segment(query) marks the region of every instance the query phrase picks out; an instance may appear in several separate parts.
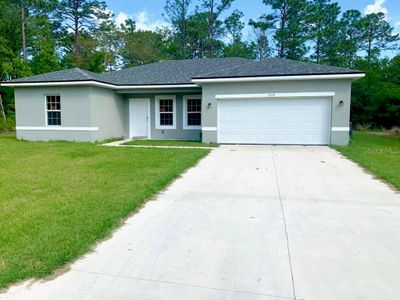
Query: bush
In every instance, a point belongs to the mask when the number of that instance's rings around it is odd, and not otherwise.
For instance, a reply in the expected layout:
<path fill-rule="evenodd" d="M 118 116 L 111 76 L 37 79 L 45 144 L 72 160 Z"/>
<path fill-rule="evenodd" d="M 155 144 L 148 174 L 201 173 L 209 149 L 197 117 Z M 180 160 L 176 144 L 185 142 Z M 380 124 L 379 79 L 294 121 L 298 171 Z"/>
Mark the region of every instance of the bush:
<path fill-rule="evenodd" d="M 0 133 L 5 133 L 14 132 L 15 130 L 15 116 L 12 115 L 7 117 L 7 122 L 3 122 L 5 121 L 2 119 L 0 121 Z"/>
<path fill-rule="evenodd" d="M 400 138 L 400 127 L 392 127 L 389 131 L 391 135 L 395 136 Z"/>
<path fill-rule="evenodd" d="M 372 127 L 372 125 L 368 123 L 367 123 L 363 124 L 357 124 L 356 126 L 356 130 L 361 131 L 365 131 L 363 132 L 370 131 Z"/>

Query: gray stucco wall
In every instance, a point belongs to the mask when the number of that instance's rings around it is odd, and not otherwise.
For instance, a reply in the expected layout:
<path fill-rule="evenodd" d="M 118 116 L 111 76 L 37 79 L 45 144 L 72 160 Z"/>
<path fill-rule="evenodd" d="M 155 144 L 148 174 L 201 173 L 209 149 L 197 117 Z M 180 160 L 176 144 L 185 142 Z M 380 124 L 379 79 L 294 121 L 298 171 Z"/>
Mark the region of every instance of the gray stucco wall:
<path fill-rule="evenodd" d="M 217 143 L 217 132 L 215 129 L 217 126 L 217 104 L 216 95 L 227 94 L 246 94 L 269 93 L 324 92 L 335 92 L 335 96 L 332 99 L 332 106 L 331 127 L 348 127 L 350 118 L 351 86 L 352 81 L 348 79 L 342 80 L 326 80 L 281 81 L 259 82 L 227 83 L 207 83 L 202 85 L 203 89 L 203 103 L 202 126 L 206 127 L 203 131 L 203 142 L 210 143 Z M 331 144 L 342 145 L 348 145 L 349 135 L 348 131 L 331 131 Z M 344 105 L 340 107 L 339 102 L 344 100 Z M 211 108 L 208 108 L 208 103 L 211 103 Z"/>
<path fill-rule="evenodd" d="M 150 94 L 125 94 L 124 99 L 128 104 L 129 99 L 142 98 L 150 98 L 150 113 L 151 135 L 151 139 L 171 139 L 194 140 L 200 140 L 201 136 L 201 130 L 185 129 L 183 127 L 183 96 L 186 95 L 201 94 L 198 92 L 188 92 L 184 93 L 172 92 L 162 92 L 164 93 Z M 155 99 L 156 95 L 176 95 L 176 129 L 156 129 L 156 114 Z M 129 112 L 128 114 L 127 125 L 125 125 L 129 127 Z"/>
<path fill-rule="evenodd" d="M 101 140 L 113 137 L 117 137 L 125 135 L 124 121 L 123 117 L 124 105 L 122 97 L 116 94 L 111 90 L 96 87 L 84 86 L 65 87 L 67 86 L 49 87 L 42 87 L 15 88 L 17 138 L 21 139 L 37 141 L 59 140 L 74 141 L 92 141 Z M 46 109 L 46 100 L 45 96 L 50 94 L 61 96 L 61 126 L 55 130 L 47 126 Z M 98 131 L 89 130 L 84 128 L 92 128 L 99 127 Z M 82 130 L 71 130 L 71 127 L 76 129 L 78 126 Z M 18 127 L 25 127 L 25 129 L 18 129 Z M 26 127 L 32 127 L 27 130 Z"/>
<path fill-rule="evenodd" d="M 103 140 L 114 137 L 123 137 L 128 136 L 128 131 L 125 125 L 126 124 L 125 117 L 125 112 L 126 106 L 122 97 L 114 92 L 114 90 L 107 89 L 96 87 L 91 87 L 90 92 L 91 114 L 91 122 L 93 126 L 100 127 L 98 131 L 93 132 L 93 140 Z"/>

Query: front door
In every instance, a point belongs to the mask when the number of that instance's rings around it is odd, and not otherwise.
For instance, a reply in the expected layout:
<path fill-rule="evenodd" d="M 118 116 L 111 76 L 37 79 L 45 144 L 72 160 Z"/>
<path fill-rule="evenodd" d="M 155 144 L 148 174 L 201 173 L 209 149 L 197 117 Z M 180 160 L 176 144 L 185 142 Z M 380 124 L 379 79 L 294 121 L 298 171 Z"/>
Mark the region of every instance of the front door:
<path fill-rule="evenodd" d="M 129 106 L 130 133 L 130 137 L 149 138 L 150 121 L 149 119 L 150 99 L 130 99 Z"/>

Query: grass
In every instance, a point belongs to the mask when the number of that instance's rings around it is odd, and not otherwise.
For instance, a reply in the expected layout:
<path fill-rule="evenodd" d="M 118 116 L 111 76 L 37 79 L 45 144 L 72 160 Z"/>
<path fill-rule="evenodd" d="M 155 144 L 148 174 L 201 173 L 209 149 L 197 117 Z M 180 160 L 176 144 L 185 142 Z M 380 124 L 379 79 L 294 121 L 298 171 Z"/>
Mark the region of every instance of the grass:
<path fill-rule="evenodd" d="M 151 149 L 102 147 L 95 144 L 85 143 L 51 142 L 31 142 L 17 141 L 13 135 L 0 135 L 0 288 L 4 288 L 15 282 L 29 278 L 40 278 L 48 275 L 92 249 L 95 242 L 110 235 L 123 219 L 136 210 L 148 199 L 164 188 L 185 170 L 195 164 L 210 151 L 205 149 Z"/>
<path fill-rule="evenodd" d="M 173 140 L 135 140 L 124 143 L 123 145 L 135 145 L 156 146 L 177 146 L 182 147 L 180 146 L 195 147 L 218 147 L 218 145 L 216 144 L 206 144 L 199 141 Z"/>
<path fill-rule="evenodd" d="M 393 136 L 382 136 L 365 132 L 355 132 L 349 146 L 343 147 L 336 146 L 335 148 L 347 157 L 351 159 L 380 178 L 386 181 L 395 187 L 400 191 L 400 138 Z"/>

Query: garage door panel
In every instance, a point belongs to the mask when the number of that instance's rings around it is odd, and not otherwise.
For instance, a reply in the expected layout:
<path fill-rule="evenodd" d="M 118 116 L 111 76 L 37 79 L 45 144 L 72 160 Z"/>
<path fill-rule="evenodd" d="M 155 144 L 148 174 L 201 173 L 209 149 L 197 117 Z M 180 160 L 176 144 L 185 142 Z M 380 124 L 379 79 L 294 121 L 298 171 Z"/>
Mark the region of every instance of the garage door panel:
<path fill-rule="evenodd" d="M 275 144 L 329 144 L 330 114 L 330 99 L 302 99 L 298 99 L 232 100 L 220 100 L 218 106 L 218 137 L 220 143 Z"/>

